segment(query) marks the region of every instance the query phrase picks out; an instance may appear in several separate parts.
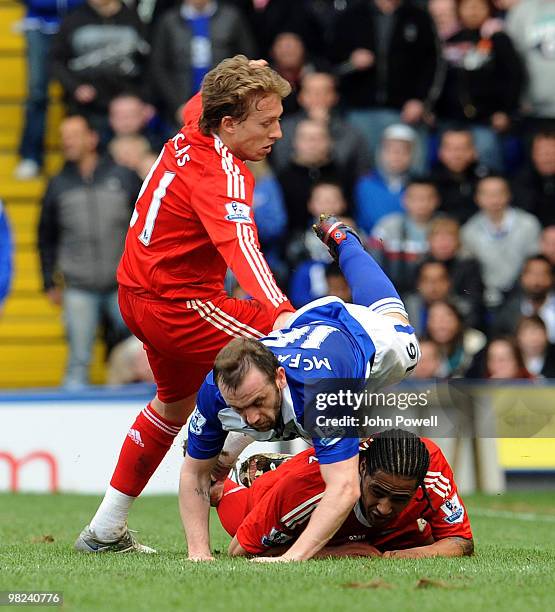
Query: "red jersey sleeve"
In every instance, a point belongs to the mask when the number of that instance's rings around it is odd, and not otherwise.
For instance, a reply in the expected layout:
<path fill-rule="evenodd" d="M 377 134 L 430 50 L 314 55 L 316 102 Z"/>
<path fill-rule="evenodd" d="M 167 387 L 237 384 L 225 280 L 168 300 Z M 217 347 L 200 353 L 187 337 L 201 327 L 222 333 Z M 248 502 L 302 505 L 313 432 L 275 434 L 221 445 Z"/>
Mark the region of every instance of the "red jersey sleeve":
<path fill-rule="evenodd" d="M 237 530 L 236 537 L 243 549 L 252 554 L 259 554 L 274 546 L 280 546 L 296 539 L 307 523 L 313 511 L 324 494 L 325 484 L 321 477 L 319 465 L 313 456 L 305 456 L 296 469 L 288 471 L 287 475 L 277 480 L 272 488 L 254 505 Z"/>
<path fill-rule="evenodd" d="M 428 440 L 424 440 L 430 453 L 430 465 L 424 481 L 426 489 L 432 503 L 432 509 L 425 513 L 425 517 L 431 528 L 435 541 L 449 537 L 473 538 L 468 514 L 462 499 L 458 493 L 452 470 L 445 457 L 437 445 Z"/>
<path fill-rule="evenodd" d="M 203 176 L 194 189 L 191 198 L 191 204 L 216 248 L 235 275 L 242 289 L 274 312 L 274 319 L 283 311 L 293 311 L 294 308 L 279 288 L 260 249 L 257 230 L 254 222 L 251 204 L 254 186 L 254 179 L 244 164 L 235 160 L 223 145 L 215 138 L 218 155 L 213 158 L 219 165 L 207 164 Z"/>

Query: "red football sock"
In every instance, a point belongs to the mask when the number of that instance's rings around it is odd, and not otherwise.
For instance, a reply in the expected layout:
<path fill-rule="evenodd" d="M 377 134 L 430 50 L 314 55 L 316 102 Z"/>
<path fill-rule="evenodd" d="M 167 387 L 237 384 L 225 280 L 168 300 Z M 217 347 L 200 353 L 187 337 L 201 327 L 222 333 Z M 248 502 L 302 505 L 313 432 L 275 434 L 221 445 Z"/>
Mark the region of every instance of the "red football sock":
<path fill-rule="evenodd" d="M 182 425 L 169 421 L 158 414 L 149 404 L 137 417 L 130 429 L 123 444 L 115 470 L 110 483 L 112 487 L 127 495 L 136 497 L 140 494 L 163 459 L 171 446 L 175 437 L 181 429 Z"/>

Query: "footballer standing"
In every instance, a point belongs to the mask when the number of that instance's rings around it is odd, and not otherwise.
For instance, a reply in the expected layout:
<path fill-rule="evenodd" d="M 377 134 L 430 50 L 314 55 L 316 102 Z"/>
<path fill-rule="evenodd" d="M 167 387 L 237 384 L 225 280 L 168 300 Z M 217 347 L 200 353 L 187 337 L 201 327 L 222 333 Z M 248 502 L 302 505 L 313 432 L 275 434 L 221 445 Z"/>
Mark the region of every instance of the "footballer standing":
<path fill-rule="evenodd" d="M 261 61 L 249 61 L 245 56 L 236 56 L 222 62 L 206 75 L 200 94 L 191 99 L 184 110 L 185 126 L 165 145 L 142 185 L 133 213 L 118 274 L 120 310 L 129 329 L 144 344 L 157 386 L 156 397 L 143 409 L 129 429 L 107 492 L 93 520 L 82 531 L 74 546 L 82 552 L 154 552 L 136 541 L 127 528 L 127 517 L 133 501 L 141 493 L 194 408 L 198 388 L 209 371 L 219 350 L 235 337 L 259 339 L 281 324 L 295 309 L 280 290 L 262 254 L 252 214 L 254 179 L 244 162 L 264 159 L 281 135 L 282 99 L 291 92 L 290 84 Z M 229 266 L 243 289 L 254 298 L 250 300 L 229 299 L 224 290 L 224 276 Z"/>

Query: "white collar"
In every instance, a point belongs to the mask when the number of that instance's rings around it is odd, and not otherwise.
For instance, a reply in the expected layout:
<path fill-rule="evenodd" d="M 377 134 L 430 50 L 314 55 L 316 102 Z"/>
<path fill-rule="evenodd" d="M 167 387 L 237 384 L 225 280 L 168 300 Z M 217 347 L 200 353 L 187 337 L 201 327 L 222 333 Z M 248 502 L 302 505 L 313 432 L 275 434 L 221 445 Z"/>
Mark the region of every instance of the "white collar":
<path fill-rule="evenodd" d="M 371 526 L 368 522 L 363 511 L 361 507 L 361 500 L 359 499 L 355 504 L 353 510 L 356 517 L 359 522 L 366 527 L 370 528 Z"/>
<path fill-rule="evenodd" d="M 284 428 L 284 435 L 287 439 L 287 434 L 295 430 L 303 438 L 310 441 L 311 437 L 305 429 L 300 424 L 297 419 L 293 405 L 293 402 L 290 390 L 288 384 L 282 391 L 281 415 Z"/>
<path fill-rule="evenodd" d="M 505 212 L 500 224 L 495 224 L 484 214 L 485 223 L 487 231 L 493 236 L 501 236 L 507 234 L 511 230 L 513 225 L 515 221 L 516 216 L 515 211 L 512 207 L 508 207 Z"/>
<path fill-rule="evenodd" d="M 288 422 L 296 420 L 296 416 L 294 411 L 292 398 L 290 390 L 287 384 L 282 391 L 281 412 L 283 423 L 287 424 Z"/>
<path fill-rule="evenodd" d="M 283 425 L 283 430 L 279 438 L 276 437 L 277 433 L 274 429 L 267 432 L 259 432 L 248 426 L 241 416 L 234 410 L 228 406 L 218 412 L 218 417 L 225 431 L 237 431 L 248 434 L 256 440 L 261 441 L 267 441 L 285 438 L 286 439 L 291 439 L 287 436 L 293 434 L 293 438 L 299 436 L 310 441 L 311 437 L 301 426 L 297 420 L 293 405 L 290 389 L 287 385 L 282 391 L 281 414 Z"/>
<path fill-rule="evenodd" d="M 545 312 L 544 316 L 548 316 L 554 310 L 555 302 L 555 291 L 550 291 L 547 295 L 545 300 L 543 304 L 539 307 L 538 312 Z M 534 314 L 534 308 L 532 302 L 528 297 L 524 297 L 521 302 L 521 311 L 523 315 L 529 316 Z"/>

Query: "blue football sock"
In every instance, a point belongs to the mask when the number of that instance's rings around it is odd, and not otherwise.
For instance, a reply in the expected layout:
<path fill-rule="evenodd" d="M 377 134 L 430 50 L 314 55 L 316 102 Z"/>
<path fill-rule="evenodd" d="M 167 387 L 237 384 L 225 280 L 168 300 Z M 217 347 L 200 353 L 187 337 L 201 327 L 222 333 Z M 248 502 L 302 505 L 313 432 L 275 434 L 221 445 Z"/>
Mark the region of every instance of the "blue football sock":
<path fill-rule="evenodd" d="M 366 252 L 358 240 L 353 235 L 347 235 L 347 239 L 338 245 L 339 261 L 340 268 L 348 283 L 352 293 L 353 303 L 371 307 L 371 309 L 382 314 L 389 312 L 396 312 L 406 316 L 406 311 L 398 293 L 391 281 L 370 254 Z"/>

